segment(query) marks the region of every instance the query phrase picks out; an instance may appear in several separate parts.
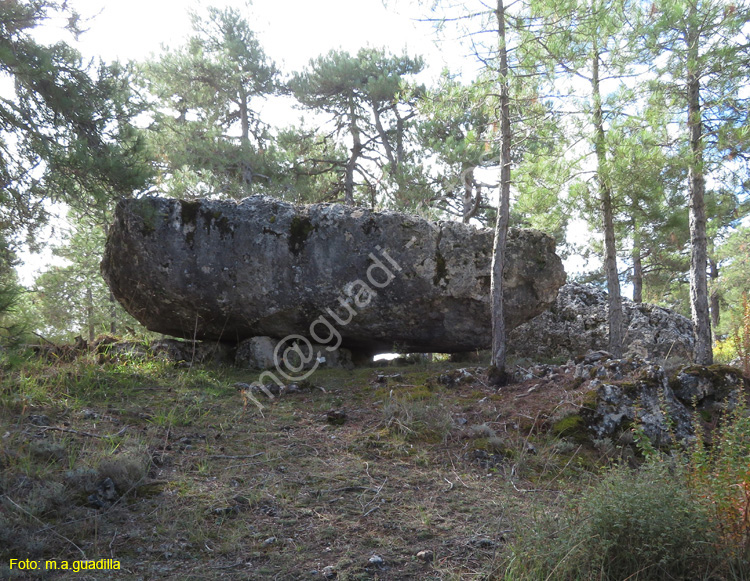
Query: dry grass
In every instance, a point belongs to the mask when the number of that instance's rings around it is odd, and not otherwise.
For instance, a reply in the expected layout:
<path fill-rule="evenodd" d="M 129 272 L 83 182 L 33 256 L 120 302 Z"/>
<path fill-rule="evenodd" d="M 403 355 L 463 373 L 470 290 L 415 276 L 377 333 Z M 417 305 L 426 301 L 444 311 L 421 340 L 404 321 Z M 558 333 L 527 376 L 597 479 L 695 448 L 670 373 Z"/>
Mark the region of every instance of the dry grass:
<path fill-rule="evenodd" d="M 532 513 L 553 511 L 592 476 L 602 455 L 548 435 L 550 420 L 576 398 L 575 385 L 564 380 L 529 391 L 535 382 L 514 385 L 497 394 L 479 380 L 443 385 L 436 379 L 453 367 L 446 363 L 383 370 L 400 378 L 377 383 L 378 369 L 318 371 L 311 379 L 317 387 L 263 401 L 263 409 L 243 408 L 233 383 L 254 381 L 255 375 L 237 370 L 204 368 L 179 369 L 162 362 L 99 364 L 84 360 L 55 364 L 20 360 L 6 361 L 1 371 L 0 420 L 2 479 L 0 483 L 0 563 L 6 576 L 9 558 L 58 559 L 119 559 L 123 571 L 87 576 L 82 573 L 56 576 L 61 579 L 291 579 L 320 578 L 325 567 L 333 567 L 339 579 L 486 579 L 498 574 L 507 543 Z M 118 498 L 97 508 L 90 499 L 105 478 L 112 479 Z M 326 420 L 331 409 L 346 413 L 343 425 L 333 425 Z M 416 557 L 423 550 L 433 551 L 431 562 Z M 384 559 L 382 564 L 369 563 L 374 554 Z"/>

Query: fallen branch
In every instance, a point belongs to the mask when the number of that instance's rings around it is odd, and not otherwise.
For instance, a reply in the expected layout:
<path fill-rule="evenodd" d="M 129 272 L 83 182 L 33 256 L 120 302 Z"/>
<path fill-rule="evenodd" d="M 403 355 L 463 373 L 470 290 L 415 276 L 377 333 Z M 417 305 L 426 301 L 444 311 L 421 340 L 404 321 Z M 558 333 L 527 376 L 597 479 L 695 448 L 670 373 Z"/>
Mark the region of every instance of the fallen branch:
<path fill-rule="evenodd" d="M 210 455 L 204 456 L 205 458 L 216 459 L 248 459 L 257 457 L 262 455 L 267 452 L 260 452 L 250 455 Z"/>
<path fill-rule="evenodd" d="M 66 428 L 62 428 L 53 426 L 41 426 L 39 430 L 46 431 L 51 430 L 83 436 L 95 438 L 104 439 L 111 438 L 123 435 L 129 427 L 127 425 L 115 434 L 100 435 Z"/>

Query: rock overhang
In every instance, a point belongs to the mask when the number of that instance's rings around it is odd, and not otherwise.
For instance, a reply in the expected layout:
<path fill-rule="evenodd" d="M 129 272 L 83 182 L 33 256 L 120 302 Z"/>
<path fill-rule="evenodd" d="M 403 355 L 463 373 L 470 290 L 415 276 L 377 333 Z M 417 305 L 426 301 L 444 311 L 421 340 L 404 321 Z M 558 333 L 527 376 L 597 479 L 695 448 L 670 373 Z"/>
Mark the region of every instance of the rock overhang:
<path fill-rule="evenodd" d="M 208 200 L 188 201 L 153 197 L 123 200 L 118 204 L 102 262 L 102 272 L 117 300 L 148 329 L 179 337 L 235 342 L 254 336 L 283 337 L 294 335 L 326 340 L 360 351 L 457 352 L 488 348 L 491 341 L 489 299 L 492 231 L 454 222 L 434 222 L 392 211 L 380 212 L 337 204 L 298 206 L 265 196 L 253 196 L 240 202 Z M 566 276 L 551 237 L 534 230 L 510 230 L 505 281 L 506 324 L 512 329 L 552 305 Z"/>

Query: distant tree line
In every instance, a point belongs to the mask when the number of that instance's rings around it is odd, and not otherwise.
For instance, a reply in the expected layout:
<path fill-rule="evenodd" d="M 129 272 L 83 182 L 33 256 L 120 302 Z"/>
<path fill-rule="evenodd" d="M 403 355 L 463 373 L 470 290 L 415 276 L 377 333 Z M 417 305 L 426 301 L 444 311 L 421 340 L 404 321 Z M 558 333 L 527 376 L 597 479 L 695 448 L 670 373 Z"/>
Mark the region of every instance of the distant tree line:
<path fill-rule="evenodd" d="M 482 70 L 471 80 L 447 70 L 429 87 L 422 80 L 426 64 L 422 57 L 367 47 L 353 54 L 338 49 L 312 59 L 302 71 L 281 72 L 266 54 L 244 13 L 234 8 L 209 8 L 192 16 L 193 31 L 183 44 L 143 63 L 86 63 L 70 44 L 40 45 L 32 31 L 53 17 L 65 16 L 71 35 L 80 34 L 78 16 L 58 0 L 13 0 L 0 4 L 0 75 L 13 80 L 13 94 L 0 101 L 0 310 L 7 335 L 20 318 L 9 313 L 20 302 L 52 337 L 70 332 L 121 332 L 128 319 L 109 298 L 95 266 L 116 199 L 153 193 L 184 198 L 210 197 L 239 199 L 257 192 L 295 202 L 334 202 L 400 210 L 495 227 L 502 259 L 502 235 L 508 225 L 541 228 L 555 237 L 563 253 L 600 257 L 603 267 L 587 277 L 610 291 L 610 351 L 622 353 L 621 286 L 628 283 L 634 300 L 660 303 L 692 316 L 697 332 L 697 362 L 711 363 L 713 338 L 730 335 L 739 323 L 741 296 L 750 290 L 748 235 L 750 130 L 747 86 L 750 67 L 750 10 L 745 2 L 670 0 L 651 2 L 619 0 L 520 0 L 511 4 L 472 2 L 460 7 L 440 2 L 424 7 L 424 18 L 445 29 L 455 26 L 469 42 Z M 32 293 L 19 288 L 13 272 L 17 244 L 37 241 L 52 200 L 69 206 L 72 230 L 59 252 L 69 263 L 41 275 Z M 270 98 L 294 103 L 307 119 L 278 128 L 262 117 L 262 104 Z M 585 227 L 598 235 L 579 240 L 571 229 Z"/>

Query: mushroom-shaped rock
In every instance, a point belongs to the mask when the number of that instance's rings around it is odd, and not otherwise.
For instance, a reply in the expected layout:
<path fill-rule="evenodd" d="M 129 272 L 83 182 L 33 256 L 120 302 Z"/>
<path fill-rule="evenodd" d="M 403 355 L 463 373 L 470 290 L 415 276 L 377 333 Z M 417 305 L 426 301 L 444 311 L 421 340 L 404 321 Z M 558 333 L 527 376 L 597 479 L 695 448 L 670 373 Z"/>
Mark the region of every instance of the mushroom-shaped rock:
<path fill-rule="evenodd" d="M 257 335 L 281 339 L 296 334 L 332 348 L 341 345 L 362 352 L 460 352 L 488 348 L 491 343 L 490 276 L 493 231 L 453 222 L 435 222 L 396 212 L 379 212 L 337 204 L 295 205 L 267 197 L 253 196 L 240 202 L 204 200 L 188 201 L 150 197 L 120 201 L 108 237 L 101 270 L 113 293 L 126 310 L 150 330 L 179 337 L 236 342 Z M 566 277 L 552 237 L 534 230 L 510 230 L 504 278 L 506 327 L 513 328 L 537 315 L 553 304 Z"/>

